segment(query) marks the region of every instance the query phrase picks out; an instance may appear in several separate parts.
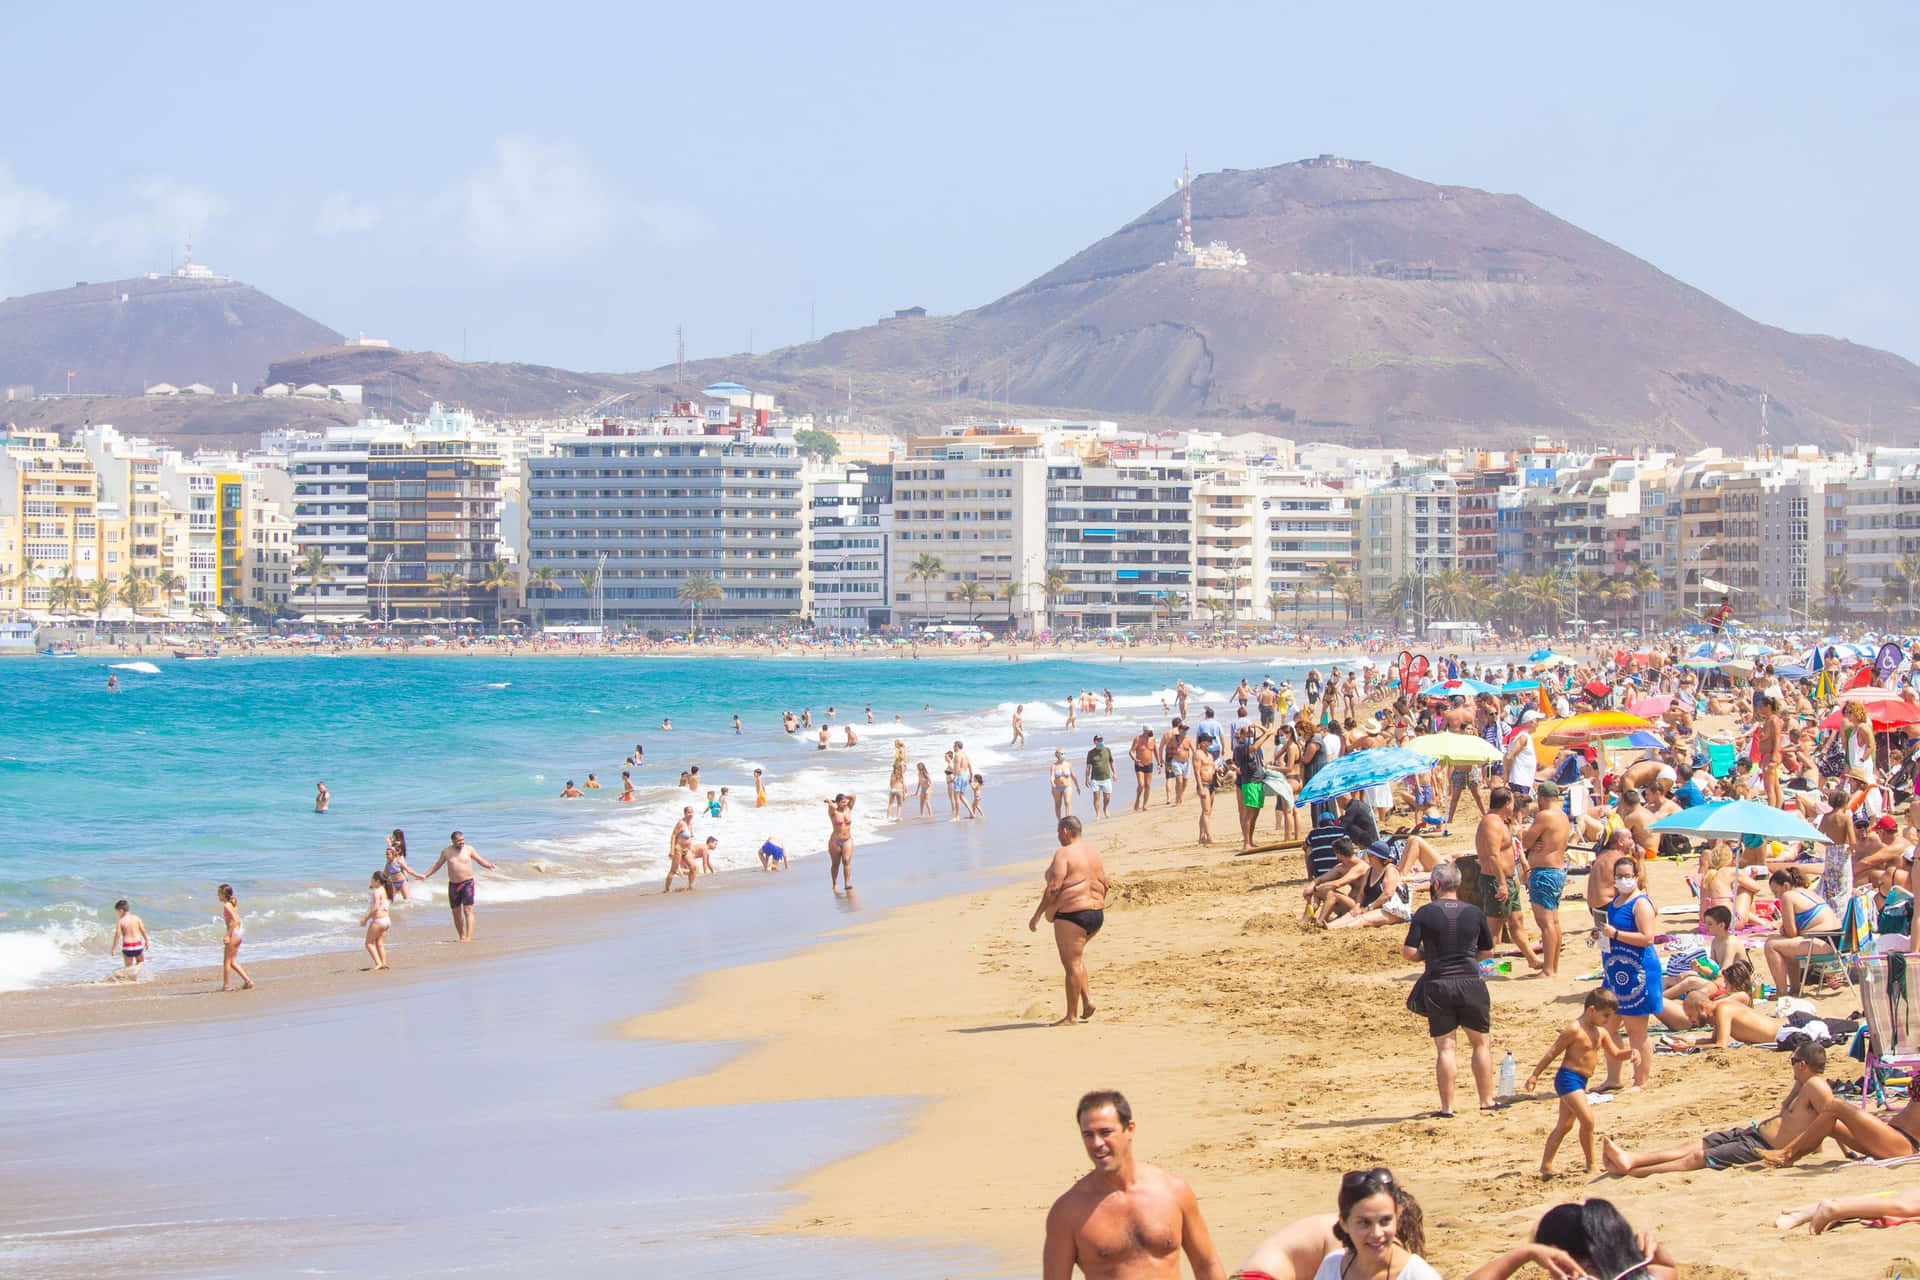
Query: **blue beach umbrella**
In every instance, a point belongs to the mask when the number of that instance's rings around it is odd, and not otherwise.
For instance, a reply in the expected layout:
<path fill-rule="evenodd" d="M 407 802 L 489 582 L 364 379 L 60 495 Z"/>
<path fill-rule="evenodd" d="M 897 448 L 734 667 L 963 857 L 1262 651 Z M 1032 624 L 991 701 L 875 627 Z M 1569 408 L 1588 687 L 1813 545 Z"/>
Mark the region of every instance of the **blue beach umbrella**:
<path fill-rule="evenodd" d="M 1438 763 L 1435 757 L 1396 747 L 1382 747 L 1367 749 L 1342 756 L 1321 770 L 1300 791 L 1296 804 L 1301 805 L 1382 785 L 1410 775 L 1433 769 Z"/>
<path fill-rule="evenodd" d="M 1510 693 L 1537 690 L 1540 686 L 1540 682 L 1536 680 L 1513 680 L 1502 684 L 1500 692 L 1505 693 Z"/>
<path fill-rule="evenodd" d="M 1825 834 L 1798 816 L 1757 801 L 1735 800 L 1711 803 L 1686 809 L 1651 824 L 1649 830 L 1724 839 L 1750 835 L 1767 839 L 1826 841 Z"/>
<path fill-rule="evenodd" d="M 1774 667 L 1774 673 L 1778 676 L 1785 679 L 1804 679 L 1814 673 L 1807 667 L 1799 664 L 1785 664 Z"/>
<path fill-rule="evenodd" d="M 1610 749 L 1660 749 L 1665 745 L 1662 739 L 1647 730 L 1638 730 L 1629 736 L 1606 740 L 1604 745 Z"/>

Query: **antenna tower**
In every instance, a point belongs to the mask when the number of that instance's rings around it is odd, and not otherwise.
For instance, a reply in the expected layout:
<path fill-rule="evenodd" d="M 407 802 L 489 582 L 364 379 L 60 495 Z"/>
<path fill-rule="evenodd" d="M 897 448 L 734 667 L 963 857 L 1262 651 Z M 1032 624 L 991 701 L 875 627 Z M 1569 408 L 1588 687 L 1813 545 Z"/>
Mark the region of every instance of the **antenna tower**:
<path fill-rule="evenodd" d="M 1190 254 L 1194 248 L 1192 235 L 1190 163 L 1187 156 L 1183 154 L 1183 171 L 1180 183 L 1182 202 L 1182 208 L 1179 239 L 1176 247 L 1180 252 Z"/>
<path fill-rule="evenodd" d="M 1769 394 L 1763 390 L 1760 400 L 1760 426 L 1758 446 L 1758 453 L 1761 458 L 1769 458 L 1771 454 L 1769 435 L 1768 414 Z"/>
<path fill-rule="evenodd" d="M 685 377 L 684 367 L 685 357 L 683 326 L 676 324 L 676 383 L 684 383 Z"/>

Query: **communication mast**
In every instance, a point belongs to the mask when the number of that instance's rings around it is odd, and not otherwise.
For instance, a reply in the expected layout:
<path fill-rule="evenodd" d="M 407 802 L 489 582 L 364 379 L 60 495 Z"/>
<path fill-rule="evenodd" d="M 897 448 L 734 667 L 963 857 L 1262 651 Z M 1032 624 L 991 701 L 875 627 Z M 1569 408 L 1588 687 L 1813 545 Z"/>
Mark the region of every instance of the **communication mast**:
<path fill-rule="evenodd" d="M 1182 209 L 1179 236 L 1176 247 L 1182 255 L 1192 255 L 1195 247 L 1192 237 L 1192 213 L 1190 164 L 1189 157 L 1183 153 L 1183 171 L 1179 185 L 1182 199 Z"/>

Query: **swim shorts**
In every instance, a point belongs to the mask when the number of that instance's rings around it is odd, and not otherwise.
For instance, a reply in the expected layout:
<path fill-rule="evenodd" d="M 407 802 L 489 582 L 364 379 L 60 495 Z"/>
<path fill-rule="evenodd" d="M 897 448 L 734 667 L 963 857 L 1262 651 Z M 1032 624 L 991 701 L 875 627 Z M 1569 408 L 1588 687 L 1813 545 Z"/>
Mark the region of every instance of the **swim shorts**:
<path fill-rule="evenodd" d="M 1526 887 L 1528 898 L 1532 905 L 1551 911 L 1559 908 L 1567 884 L 1567 875 L 1564 869 L 1552 868 L 1534 868 L 1528 872 Z"/>
<path fill-rule="evenodd" d="M 1469 977 L 1427 979 L 1423 988 L 1424 1007 L 1429 1024 L 1430 1036 L 1437 1037 L 1449 1034 L 1461 1027 L 1482 1034 L 1489 1033 L 1491 1024 L 1490 996 L 1486 982 L 1476 975 Z"/>
<path fill-rule="evenodd" d="M 448 891 L 449 905 L 453 907 L 472 907 L 475 902 L 475 879 L 470 878 L 463 880 L 450 882 Z"/>
<path fill-rule="evenodd" d="M 138 963 L 144 960 L 145 947 L 122 947 L 122 953 L 124 958 Z"/>
<path fill-rule="evenodd" d="M 1094 779 L 1090 781 L 1089 788 L 1092 792 L 1100 794 L 1111 795 L 1113 790 L 1112 779 Z"/>
<path fill-rule="evenodd" d="M 1055 920 L 1064 920 L 1079 927 L 1090 939 L 1100 931 L 1104 922 L 1104 909 L 1082 909 L 1071 911 L 1060 911 L 1055 914 Z"/>
<path fill-rule="evenodd" d="M 1134 766 L 1137 774 L 1145 776 L 1149 776 L 1154 772 L 1154 767 L 1152 763 L 1142 764 L 1136 762 Z"/>
<path fill-rule="evenodd" d="M 1702 1141 L 1706 1164 L 1710 1168 L 1721 1169 L 1758 1163 L 1764 1151 L 1771 1149 L 1771 1145 L 1761 1135 L 1757 1127 L 1749 1125 L 1741 1128 L 1717 1131 L 1705 1135 Z"/>
<path fill-rule="evenodd" d="M 1264 807 L 1266 791 L 1264 782 L 1255 781 L 1241 784 L 1239 788 L 1241 807 L 1251 809 L 1259 809 Z"/>
<path fill-rule="evenodd" d="M 1487 876 L 1483 873 L 1480 880 L 1483 912 L 1491 919 L 1499 919 L 1520 909 L 1520 890 L 1517 878 L 1511 875 L 1499 878 Z M 1503 887 L 1506 895 L 1503 903 L 1499 898 L 1498 892 Z"/>
<path fill-rule="evenodd" d="M 1189 761 L 1173 760 L 1166 765 L 1170 777 L 1185 779 L 1190 775 L 1191 766 Z"/>
<path fill-rule="evenodd" d="M 1556 1071 L 1553 1080 L 1553 1088 L 1556 1096 L 1565 1096 L 1586 1091 L 1588 1083 L 1588 1077 L 1568 1068 L 1562 1067 Z"/>

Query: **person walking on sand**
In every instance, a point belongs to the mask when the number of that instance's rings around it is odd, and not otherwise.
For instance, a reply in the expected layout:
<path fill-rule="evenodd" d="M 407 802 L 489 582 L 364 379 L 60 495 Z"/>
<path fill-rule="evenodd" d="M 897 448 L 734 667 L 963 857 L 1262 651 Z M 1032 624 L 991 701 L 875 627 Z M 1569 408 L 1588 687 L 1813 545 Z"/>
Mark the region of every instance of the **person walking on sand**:
<path fill-rule="evenodd" d="M 118 950 L 123 961 L 123 969 L 133 969 L 144 963 L 149 945 L 147 933 L 140 917 L 132 912 L 126 899 L 115 902 L 117 917 L 110 944 L 110 950 Z"/>
<path fill-rule="evenodd" d="M 472 941 L 474 928 L 475 884 L 475 865 L 488 870 L 497 870 L 496 866 L 483 858 L 475 848 L 464 841 L 463 833 L 457 830 L 451 833 L 449 845 L 443 848 L 433 866 L 418 878 L 429 879 L 444 866 L 448 876 L 448 901 L 458 941 L 467 942 Z"/>
<path fill-rule="evenodd" d="M 1460 871 L 1453 862 L 1441 862 L 1431 874 L 1432 900 L 1414 912 L 1402 947 L 1406 962 L 1423 964 L 1423 971 L 1407 1001 L 1409 1011 L 1425 1016 L 1436 1051 L 1436 1080 L 1440 1104 L 1438 1118 L 1452 1118 L 1456 1070 L 1455 1032 L 1464 1028 L 1469 1040 L 1471 1070 L 1482 1111 L 1496 1109 L 1490 1045 L 1491 1017 L 1490 994 L 1476 962 L 1492 954 L 1493 944 L 1489 922 L 1479 907 L 1459 901 Z"/>
<path fill-rule="evenodd" d="M 330 803 L 330 793 L 324 781 L 316 782 L 315 813 L 326 813 Z"/>
<path fill-rule="evenodd" d="M 1057 821 L 1072 814 L 1072 795 L 1080 790 L 1079 780 L 1073 769 L 1064 759 L 1064 751 L 1056 747 L 1053 762 L 1050 768 L 1050 785 L 1055 813 Z"/>
<path fill-rule="evenodd" d="M 1081 822 L 1068 815 L 1057 822 L 1058 847 L 1047 871 L 1044 892 L 1029 921 L 1029 930 L 1036 932 L 1043 917 L 1052 923 L 1056 945 L 1065 976 L 1066 1013 L 1055 1025 L 1069 1025 L 1092 1018 L 1093 1011 L 1084 959 L 1085 946 L 1102 929 L 1108 880 L 1100 855 L 1083 839 Z"/>
<path fill-rule="evenodd" d="M 1155 765 L 1159 758 L 1159 746 L 1149 726 L 1143 725 L 1140 732 L 1133 740 L 1128 751 L 1136 774 L 1136 792 L 1132 805 L 1133 811 L 1144 811 L 1150 802 L 1152 777 Z"/>
<path fill-rule="evenodd" d="M 1525 889 L 1535 920 L 1541 931 L 1542 976 L 1557 977 L 1562 938 L 1559 910 L 1567 880 L 1566 853 L 1572 826 L 1561 805 L 1559 786 L 1549 780 L 1539 782 L 1533 819 L 1519 838 L 1527 867 Z"/>
<path fill-rule="evenodd" d="M 1023 722 L 1023 705 L 1016 705 L 1011 721 L 1012 738 L 1010 745 L 1016 747 L 1024 748 L 1026 744 L 1026 734 Z"/>
<path fill-rule="evenodd" d="M 1113 774 L 1114 764 L 1111 750 L 1105 745 L 1102 734 L 1094 733 L 1093 746 L 1086 755 L 1085 770 L 1086 785 L 1092 796 L 1091 802 L 1094 819 L 1110 815 L 1110 806 L 1113 788 Z"/>
<path fill-rule="evenodd" d="M 1206 749 L 1192 752 L 1192 766 L 1198 811 L 1197 843 L 1208 846 L 1213 843 L 1211 826 L 1217 771 L 1214 758 Z"/>
<path fill-rule="evenodd" d="M 830 859 L 830 883 L 836 893 L 840 892 L 843 867 L 845 892 L 851 894 L 851 860 L 853 853 L 851 817 L 856 797 L 851 794 L 842 793 L 825 802 L 830 824 L 828 847 Z"/>
<path fill-rule="evenodd" d="M 218 885 L 217 895 L 222 911 L 222 921 L 225 931 L 223 944 L 222 991 L 230 990 L 232 978 L 236 976 L 241 980 L 243 990 L 252 989 L 254 985 L 238 961 L 238 953 L 244 939 L 244 929 L 236 896 L 230 884 Z"/>
<path fill-rule="evenodd" d="M 917 775 L 916 790 L 918 801 L 918 816 L 932 816 L 930 796 L 932 783 L 932 779 L 926 763 L 923 761 L 916 764 Z"/>
<path fill-rule="evenodd" d="M 1557 1055 L 1562 1060 L 1553 1077 L 1553 1088 L 1560 1105 L 1557 1120 L 1546 1140 L 1540 1167 L 1541 1179 L 1553 1178 L 1553 1162 L 1561 1142 L 1577 1125 L 1587 1173 L 1596 1172 L 1595 1119 L 1586 1090 L 1602 1051 L 1612 1060 L 1624 1060 L 1632 1054 L 1617 1041 L 1614 1031 L 1618 1023 L 1618 998 L 1603 986 L 1587 992 L 1580 1016 L 1566 1026 L 1528 1076 L 1522 1091 L 1531 1095 L 1540 1077 Z"/>
<path fill-rule="evenodd" d="M 371 877 L 369 885 L 370 895 L 368 910 L 360 922 L 366 929 L 364 946 L 373 962 L 374 971 L 388 970 L 384 941 L 390 926 L 390 906 L 393 890 L 385 871 L 378 871 Z"/>
<path fill-rule="evenodd" d="M 386 855 L 383 870 L 390 888 L 403 900 L 410 900 L 406 882 L 408 878 L 423 878 L 406 864 L 406 838 L 402 829 L 395 827 L 388 838 Z"/>
<path fill-rule="evenodd" d="M 1182 1178 L 1134 1157 L 1135 1124 L 1129 1102 L 1118 1090 L 1096 1090 L 1081 1097 L 1074 1110 L 1084 1146 L 1093 1168 L 1053 1203 L 1046 1217 L 1042 1280 L 1070 1280 L 1076 1266 L 1087 1280 L 1180 1280 L 1179 1255 L 1184 1251 L 1195 1280 L 1228 1280 L 1192 1189 Z"/>
<path fill-rule="evenodd" d="M 692 807 L 686 806 L 671 832 L 669 840 L 669 864 L 662 893 L 670 892 L 674 877 L 684 869 L 687 879 L 687 888 L 691 891 L 696 870 L 691 849 L 692 843 L 692 828 L 695 816 Z"/>

